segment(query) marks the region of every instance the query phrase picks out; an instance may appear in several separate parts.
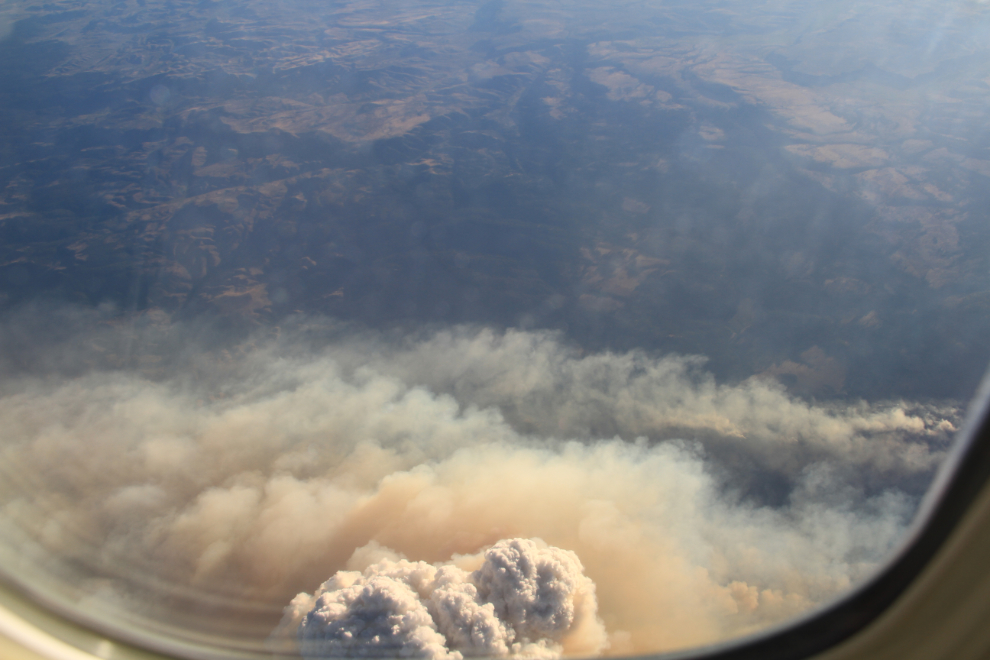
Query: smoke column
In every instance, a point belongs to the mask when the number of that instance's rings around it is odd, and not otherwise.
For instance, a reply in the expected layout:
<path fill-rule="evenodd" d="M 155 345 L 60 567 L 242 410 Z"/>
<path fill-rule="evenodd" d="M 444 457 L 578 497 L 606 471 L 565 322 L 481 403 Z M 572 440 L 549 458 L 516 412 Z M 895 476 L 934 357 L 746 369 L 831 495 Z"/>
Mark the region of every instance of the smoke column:
<path fill-rule="evenodd" d="M 434 659 L 493 656 L 555 657 L 564 651 L 588 656 L 599 653 L 606 644 L 606 633 L 598 617 L 594 583 L 583 574 L 583 567 L 574 553 L 547 545 L 540 540 L 516 539 L 500 541 L 477 557 L 462 557 L 439 567 L 424 563 L 384 558 L 360 572 L 339 571 L 312 596 L 303 592 L 291 601 L 284 626 L 297 629 L 303 654 L 309 658 L 342 657 L 424 657 Z M 479 562 L 480 566 L 471 573 L 460 566 Z"/>
<path fill-rule="evenodd" d="M 365 607 L 387 618 L 402 608 L 400 644 L 421 656 L 648 653 L 706 643 L 758 629 L 825 602 L 875 570 L 909 523 L 923 487 L 947 446 L 956 412 L 952 407 L 894 401 L 814 404 L 788 395 L 771 380 L 716 383 L 696 357 L 626 353 L 581 354 L 552 333 L 454 328 L 412 337 L 360 334 L 307 320 L 275 337 L 258 336 L 232 346 L 206 348 L 194 329 L 162 319 L 138 328 L 87 321 L 38 353 L 6 351 L 0 395 L 0 548 L 24 564 L 64 578 L 87 608 L 151 620 L 229 631 L 232 639 L 246 638 L 240 618 L 211 618 L 210 608 L 185 614 L 173 599 L 191 594 L 205 602 L 257 606 L 259 639 L 267 637 L 293 603 L 276 637 L 300 638 L 305 653 L 343 649 L 354 614 Z M 497 564 L 510 573 L 524 560 L 561 565 L 550 609 L 526 605 L 492 575 Z M 121 337 L 152 349 L 128 358 Z M 9 323 L 4 337 L 20 336 Z M 573 614 L 556 617 L 557 604 Z"/>

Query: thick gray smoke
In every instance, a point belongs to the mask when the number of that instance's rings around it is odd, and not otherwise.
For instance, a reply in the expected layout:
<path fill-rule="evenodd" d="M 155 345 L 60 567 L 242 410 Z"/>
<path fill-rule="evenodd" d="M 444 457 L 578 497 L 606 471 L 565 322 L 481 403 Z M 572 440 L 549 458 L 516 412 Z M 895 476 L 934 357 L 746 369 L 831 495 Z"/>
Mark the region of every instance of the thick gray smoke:
<path fill-rule="evenodd" d="M 351 657 L 418 657 L 459 660 L 466 656 L 494 656 L 555 657 L 565 651 L 586 656 L 599 653 L 608 643 L 604 627 L 598 618 L 595 587 L 574 552 L 548 546 L 540 540 L 514 539 L 500 541 L 477 557 L 461 557 L 438 567 L 424 562 L 383 558 L 362 571 L 339 571 L 312 595 L 301 593 L 292 600 L 284 627 L 297 628 L 302 652 L 308 658 Z M 480 566 L 471 573 L 463 568 L 481 560 Z"/>
<path fill-rule="evenodd" d="M 267 637 L 291 600 L 306 643 L 319 652 L 345 648 L 352 622 L 371 612 L 398 626 L 414 655 L 523 653 L 625 654 L 671 650 L 746 633 L 823 603 L 875 570 L 909 522 L 923 483 L 942 457 L 955 410 L 900 402 L 815 404 L 791 396 L 770 380 L 716 383 L 698 358 L 630 353 L 581 354 L 551 333 L 459 328 L 404 339 L 342 333 L 314 324 L 218 350 L 197 348 L 183 327 L 153 318 L 145 327 L 103 324 L 103 330 L 80 332 L 38 356 L 8 351 L 26 362 L 8 366 L 0 395 L 0 540 L 24 565 L 66 575 L 87 607 L 232 631 L 244 617 L 218 621 L 168 599 L 191 594 L 213 604 L 257 605 L 257 625 Z M 520 594 L 488 576 L 502 551 L 513 549 L 537 562 L 560 560 L 560 606 L 573 608 L 573 622 L 519 600 Z"/>

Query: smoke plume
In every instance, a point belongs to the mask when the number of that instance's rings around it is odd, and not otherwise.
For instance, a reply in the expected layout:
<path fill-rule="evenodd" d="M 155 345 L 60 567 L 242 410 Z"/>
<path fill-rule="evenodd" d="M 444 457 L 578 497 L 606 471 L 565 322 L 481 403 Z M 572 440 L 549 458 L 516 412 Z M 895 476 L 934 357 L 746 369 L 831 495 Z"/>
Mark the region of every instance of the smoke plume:
<path fill-rule="evenodd" d="M 292 604 L 275 639 L 296 639 L 305 654 L 428 656 L 652 653 L 707 643 L 763 627 L 825 602 L 877 568 L 906 526 L 953 429 L 954 408 L 896 402 L 813 403 L 790 396 L 770 380 L 716 383 L 699 358 L 632 353 L 582 354 L 552 333 L 455 328 L 405 337 L 363 334 L 311 321 L 219 348 L 208 346 L 188 327 L 154 318 L 143 326 L 94 321 L 15 364 L 7 361 L 0 400 L 0 549 L 28 573 L 61 576 L 70 596 L 90 609 L 159 629 L 208 631 L 242 643 L 262 644 Z M 376 626 L 401 631 L 383 637 Z"/>
<path fill-rule="evenodd" d="M 516 539 L 500 541 L 477 557 L 462 557 L 438 567 L 427 563 L 384 558 L 361 572 L 339 571 L 313 594 L 297 594 L 288 609 L 286 627 L 297 627 L 303 655 L 313 658 L 342 657 L 424 657 L 434 659 L 492 656 L 557 657 L 563 650 L 584 656 L 596 654 L 606 645 L 605 629 L 598 618 L 594 584 L 583 573 L 583 567 L 575 553 L 549 546 L 539 540 Z M 471 573 L 461 567 L 480 561 L 480 566 Z"/>

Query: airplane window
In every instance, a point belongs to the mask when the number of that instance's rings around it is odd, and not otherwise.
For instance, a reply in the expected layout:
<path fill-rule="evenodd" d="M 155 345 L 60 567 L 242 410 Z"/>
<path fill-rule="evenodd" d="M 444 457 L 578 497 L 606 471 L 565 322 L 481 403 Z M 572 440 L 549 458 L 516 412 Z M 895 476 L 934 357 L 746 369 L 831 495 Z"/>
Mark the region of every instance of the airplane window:
<path fill-rule="evenodd" d="M 890 603 L 900 576 L 919 572 L 950 527 L 921 532 L 919 512 L 951 510 L 959 521 L 983 476 L 954 481 L 980 446 L 975 416 L 967 444 L 952 448 L 990 358 L 990 236 L 987 226 L 990 7 L 983 1 L 850 2 L 407 0 L 8 0 L 0 11 L 0 631 L 17 641 L 17 617 L 48 631 L 64 645 L 31 647 L 44 656 L 238 658 L 635 656 L 708 648 L 796 622 L 808 653 L 821 651 L 839 625 L 836 603 Z M 924 500 L 947 455 L 952 467 Z"/>

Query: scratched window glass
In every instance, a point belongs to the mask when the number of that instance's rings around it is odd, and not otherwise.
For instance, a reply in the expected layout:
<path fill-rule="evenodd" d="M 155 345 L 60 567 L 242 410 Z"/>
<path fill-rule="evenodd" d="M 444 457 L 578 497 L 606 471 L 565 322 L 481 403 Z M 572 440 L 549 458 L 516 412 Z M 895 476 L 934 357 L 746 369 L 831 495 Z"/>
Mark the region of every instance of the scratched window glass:
<path fill-rule="evenodd" d="M 0 6 L 0 572 L 4 583 L 99 631 L 183 656 L 332 657 L 617 656 L 678 650 L 746 635 L 825 605 L 878 570 L 906 532 L 990 358 L 990 5 L 973 0 L 894 2 L 483 0 L 8 0 Z"/>

